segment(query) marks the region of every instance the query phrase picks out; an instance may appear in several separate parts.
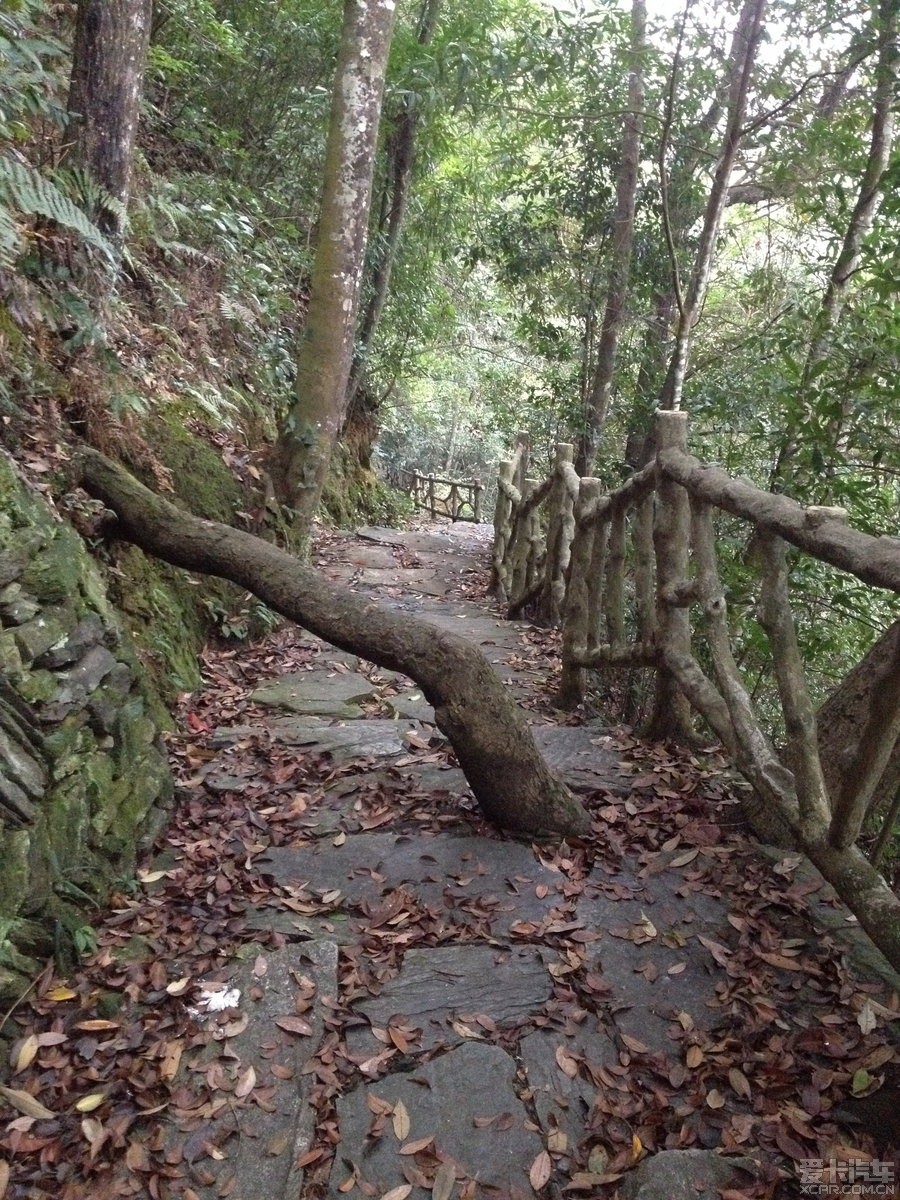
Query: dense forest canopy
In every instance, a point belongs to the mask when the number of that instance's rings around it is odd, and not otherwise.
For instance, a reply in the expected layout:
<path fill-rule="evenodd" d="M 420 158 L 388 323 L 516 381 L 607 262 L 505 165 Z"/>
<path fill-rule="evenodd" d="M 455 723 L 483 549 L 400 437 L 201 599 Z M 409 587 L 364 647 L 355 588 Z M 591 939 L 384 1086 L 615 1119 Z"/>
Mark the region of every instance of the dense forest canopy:
<path fill-rule="evenodd" d="M 898 160 L 892 137 L 897 98 L 897 15 L 895 5 L 787 0 L 737 4 L 541 4 L 528 0 L 420 0 L 399 5 L 384 92 L 354 358 L 344 400 L 341 440 L 352 470 L 375 468 L 390 479 L 412 466 L 490 480 L 497 460 L 519 428 L 529 430 L 538 460 L 548 462 L 558 438 L 577 440 L 592 469 L 611 486 L 630 469 L 625 447 L 644 433 L 653 407 L 675 403 L 690 412 L 695 452 L 806 502 L 840 504 L 863 529 L 893 532 L 897 510 Z M 126 189 L 104 186 L 80 156 L 71 85 L 75 7 L 19 0 L 0 17 L 0 262 L 3 272 L 7 403 L 47 387 L 20 346 L 30 340 L 70 378 L 67 415 L 82 429 L 175 403 L 263 445 L 283 429 L 295 399 L 297 349 L 315 257 L 332 85 L 341 37 L 341 6 L 314 0 L 179 0 L 153 5 L 133 167 Z M 805 637 L 825 687 L 892 617 L 893 602 L 849 584 L 834 585 L 815 563 L 797 568 L 808 598 Z M 735 531 L 731 587 L 736 615 L 753 607 Z M 766 676 L 765 649 L 748 621 L 744 665 L 751 679 Z"/>

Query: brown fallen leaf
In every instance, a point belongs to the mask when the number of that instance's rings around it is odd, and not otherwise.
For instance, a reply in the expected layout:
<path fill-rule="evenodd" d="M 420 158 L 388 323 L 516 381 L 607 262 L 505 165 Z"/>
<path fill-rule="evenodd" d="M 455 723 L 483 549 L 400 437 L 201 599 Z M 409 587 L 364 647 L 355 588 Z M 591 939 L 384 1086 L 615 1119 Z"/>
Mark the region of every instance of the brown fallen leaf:
<path fill-rule="evenodd" d="M 685 1060 L 688 1067 L 693 1069 L 700 1065 L 704 1057 L 702 1049 L 696 1045 L 690 1045 L 687 1049 Z"/>
<path fill-rule="evenodd" d="M 12 1065 L 14 1074 L 25 1070 L 36 1058 L 39 1048 L 38 1036 L 31 1034 L 22 1041 L 14 1055 Z"/>
<path fill-rule="evenodd" d="M 565 1046 L 559 1045 L 555 1052 L 555 1059 L 559 1067 L 567 1077 L 573 1079 L 578 1075 L 579 1064 L 577 1059 L 567 1050 Z"/>
<path fill-rule="evenodd" d="M 529 1172 L 529 1180 L 533 1189 L 537 1192 L 546 1185 L 552 1175 L 552 1163 L 548 1152 L 544 1150 L 539 1153 L 531 1165 Z"/>
<path fill-rule="evenodd" d="M 413 1190 L 412 1184 L 404 1184 L 398 1186 L 383 1194 L 379 1200 L 407 1200 Z"/>
<path fill-rule="evenodd" d="M 408 1111 L 405 1105 L 401 1100 L 394 1107 L 393 1112 L 391 1117 L 393 1130 L 396 1138 L 400 1142 L 404 1142 L 409 1136 L 411 1124 Z"/>
<path fill-rule="evenodd" d="M 0 1158 L 0 1200 L 3 1200 L 6 1195 L 10 1176 L 10 1171 L 9 1164 L 4 1160 Z"/>
<path fill-rule="evenodd" d="M 274 1023 L 280 1028 L 288 1032 L 297 1034 L 303 1036 L 310 1036 L 312 1033 L 312 1028 L 309 1022 L 298 1016 L 294 1015 L 287 1015 L 274 1017 Z"/>
<path fill-rule="evenodd" d="M 400 1155 L 409 1156 L 416 1154 L 433 1143 L 434 1137 L 432 1134 L 401 1146 L 398 1152 Z"/>
<path fill-rule="evenodd" d="M 450 1200 L 455 1184 L 455 1170 L 449 1162 L 442 1162 L 437 1170 L 432 1188 L 432 1200 Z"/>
<path fill-rule="evenodd" d="M 239 1098 L 244 1098 L 248 1096 L 256 1085 L 256 1073 L 254 1068 L 251 1064 L 239 1078 L 235 1090 L 235 1096 Z"/>
<path fill-rule="evenodd" d="M 746 1099 L 750 1099 L 752 1095 L 752 1089 L 749 1081 L 742 1071 L 732 1066 L 728 1073 L 729 1082 L 733 1090 L 740 1096 Z"/>
<path fill-rule="evenodd" d="M 712 1109 L 718 1109 L 723 1107 L 725 1103 L 725 1097 L 716 1089 L 712 1089 L 707 1093 L 706 1100 L 706 1105 Z"/>
<path fill-rule="evenodd" d="M 29 1092 L 0 1085 L 0 1093 L 12 1106 L 25 1115 L 40 1120 L 55 1119 L 56 1114 L 47 1108 Z"/>

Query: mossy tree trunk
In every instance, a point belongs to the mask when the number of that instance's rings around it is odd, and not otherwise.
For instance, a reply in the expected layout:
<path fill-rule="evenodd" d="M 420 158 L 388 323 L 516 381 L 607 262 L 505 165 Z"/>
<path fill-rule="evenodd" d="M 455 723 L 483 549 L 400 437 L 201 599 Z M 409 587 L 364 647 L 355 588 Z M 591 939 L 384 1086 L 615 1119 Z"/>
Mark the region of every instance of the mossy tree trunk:
<path fill-rule="evenodd" d="M 152 0 L 78 0 L 69 99 L 69 158 L 87 171 L 109 199 L 101 201 L 95 219 L 100 228 L 115 239 L 122 236 L 130 188 L 143 78 L 151 26 Z"/>
<path fill-rule="evenodd" d="M 119 521 L 113 532 L 172 564 L 225 578 L 253 592 L 273 609 L 336 646 L 386 668 L 403 672 L 418 684 L 434 708 L 438 727 L 447 735 L 485 817 L 499 826 L 524 833 L 584 834 L 590 827 L 588 816 L 579 803 L 551 773 L 539 753 L 522 712 L 481 652 L 462 638 L 407 615 L 399 615 L 325 582 L 318 573 L 278 548 L 243 531 L 192 516 L 154 494 L 117 465 L 95 451 L 84 450 L 79 464 L 84 488 L 113 508 Z"/>
<path fill-rule="evenodd" d="M 273 456 L 272 475 L 278 498 L 293 510 L 301 544 L 306 538 L 325 483 L 333 448 L 344 418 L 346 393 L 352 364 L 383 90 L 396 6 L 393 0 L 345 0 L 343 28 L 333 91 L 315 261 L 312 275 L 310 303 L 298 357 L 295 401 L 281 427 Z"/>

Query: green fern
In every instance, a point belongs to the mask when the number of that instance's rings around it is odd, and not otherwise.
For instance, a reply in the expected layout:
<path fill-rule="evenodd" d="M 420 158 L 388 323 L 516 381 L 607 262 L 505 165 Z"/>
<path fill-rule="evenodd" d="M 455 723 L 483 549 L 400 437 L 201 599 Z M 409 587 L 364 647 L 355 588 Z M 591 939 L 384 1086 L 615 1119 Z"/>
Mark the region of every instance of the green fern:
<path fill-rule="evenodd" d="M 63 193 L 58 186 L 30 166 L 7 154 L 0 154 L 0 266 L 11 267 L 25 246 L 24 235 L 16 220 L 16 215 L 45 217 L 78 234 L 83 241 L 98 248 L 112 260 L 114 255 L 113 247 L 82 210 Z"/>

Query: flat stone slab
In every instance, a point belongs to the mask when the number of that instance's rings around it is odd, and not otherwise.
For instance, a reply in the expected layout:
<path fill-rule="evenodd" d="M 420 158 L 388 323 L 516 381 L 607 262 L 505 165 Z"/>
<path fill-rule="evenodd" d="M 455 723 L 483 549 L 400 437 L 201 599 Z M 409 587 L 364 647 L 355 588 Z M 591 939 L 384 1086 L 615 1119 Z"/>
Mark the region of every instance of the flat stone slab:
<path fill-rule="evenodd" d="M 592 1016 L 569 1037 L 557 1029 L 541 1029 L 523 1038 L 519 1045 L 519 1055 L 524 1068 L 529 1088 L 533 1093 L 532 1102 L 544 1133 L 548 1135 L 555 1129 L 561 1129 L 567 1136 L 567 1156 L 571 1158 L 586 1135 L 588 1120 L 596 1090 L 579 1072 L 573 1077 L 561 1069 L 557 1052 L 561 1053 L 562 1060 L 580 1059 L 599 1066 L 609 1066 L 618 1064 L 618 1049 L 604 1029 L 597 1027 L 596 1018 Z"/>
<path fill-rule="evenodd" d="M 715 942 L 719 941 L 727 913 L 721 901 L 697 891 L 679 897 L 675 890 L 685 882 L 678 869 L 640 881 L 630 878 L 636 897 L 614 900 L 590 888 L 576 903 L 576 919 L 602 934 L 600 941 L 591 947 L 592 965 L 612 987 L 608 1002 L 617 1028 L 650 1048 L 670 1056 L 679 1054 L 679 1041 L 671 1035 L 683 1032 L 674 1020 L 678 1012 L 688 1012 L 697 1029 L 708 1030 L 721 1019 L 722 1011 L 716 1001 L 715 982 L 722 977 L 708 949 L 696 938 L 698 933 Z"/>
<path fill-rule="evenodd" d="M 385 702 L 399 717 L 415 720 L 425 723 L 434 724 L 435 720 L 434 708 L 425 700 L 422 690 L 414 689 L 397 695 L 386 697 Z"/>
<path fill-rule="evenodd" d="M 265 727 L 248 725 L 226 727 L 216 730 L 209 740 L 214 747 L 226 746 L 264 732 L 283 744 L 309 747 L 317 751 L 330 753 L 336 762 L 340 763 L 369 758 L 385 758 L 408 753 L 409 747 L 403 735 L 417 728 L 417 722 L 385 719 L 357 719 L 345 725 L 331 725 L 321 718 L 300 715 L 296 717 L 275 719 L 268 722 Z"/>
<path fill-rule="evenodd" d="M 606 790 L 616 794 L 625 794 L 630 791 L 632 775 L 623 774 L 621 757 L 602 744 L 607 727 L 588 723 L 582 726 L 533 725 L 532 732 L 540 752 L 552 770 L 560 775 L 571 788 L 582 791 Z"/>
<path fill-rule="evenodd" d="M 341 1186 L 356 1169 L 378 1197 L 412 1182 L 409 1200 L 431 1200 L 434 1177 L 442 1163 L 453 1169 L 455 1183 L 451 1195 L 457 1197 L 467 1181 L 477 1181 L 467 1194 L 474 1200 L 529 1198 L 535 1196 L 528 1180 L 528 1169 L 543 1147 L 539 1134 L 527 1127 L 528 1113 L 514 1090 L 515 1063 L 500 1047 L 468 1042 L 417 1068 L 412 1074 L 397 1074 L 356 1090 L 336 1102 L 341 1136 L 327 1194 L 328 1200 L 342 1200 Z M 392 1110 L 402 1102 L 409 1119 L 409 1134 L 402 1142 L 396 1138 L 391 1114 L 379 1122 L 372 1108 L 381 1102 Z M 401 1149 L 427 1137 L 434 1140 L 416 1156 L 400 1154 Z M 374 1123 L 381 1136 L 369 1138 Z M 355 1188 L 349 1194 L 356 1197 L 362 1193 Z"/>
<path fill-rule="evenodd" d="M 325 673 L 318 670 L 285 675 L 262 685 L 249 695 L 251 701 L 301 714 L 326 715 L 348 718 L 360 715 L 358 703 L 375 697 L 377 689 L 366 677 L 352 672 Z"/>
<path fill-rule="evenodd" d="M 302 1072 L 320 1045 L 323 1029 L 321 998 L 335 999 L 337 992 L 337 942 L 319 940 L 271 952 L 261 951 L 245 961 L 226 984 L 240 993 L 229 1013 L 206 1014 L 197 1019 L 209 1030 L 209 1042 L 200 1054 L 180 1067 L 186 1089 L 195 1071 L 208 1081 L 210 1072 L 219 1072 L 223 1110 L 218 1119 L 224 1124 L 230 1113 L 232 1137 L 212 1139 L 212 1125 L 199 1123 L 190 1107 L 181 1121 L 174 1105 L 170 1110 L 170 1149 L 179 1148 L 191 1171 L 191 1184 L 201 1200 L 217 1200 L 224 1193 L 245 1200 L 302 1194 L 303 1172 L 293 1164 L 310 1147 L 315 1127 L 315 1112 L 307 1100 L 313 1077 Z M 296 1032 L 279 1027 L 278 1020 L 298 1021 L 297 999 L 310 1001 Z"/>
<path fill-rule="evenodd" d="M 373 569 L 362 570 L 355 581 L 361 586 L 373 588 L 395 588 L 424 595 L 441 596 L 447 592 L 450 586 L 448 582 L 439 578 L 434 570 L 410 568 L 405 569 L 396 564 L 389 570 Z"/>
<path fill-rule="evenodd" d="M 719 1200 L 724 1189 L 745 1189 L 760 1172 L 750 1158 L 726 1158 L 710 1150 L 667 1150 L 653 1155 L 626 1175 L 620 1186 L 621 1200 Z"/>
<path fill-rule="evenodd" d="M 374 1028 L 384 1028 L 393 1017 L 404 1017 L 404 1025 L 422 1029 L 421 1035 L 411 1048 L 419 1052 L 459 1042 L 466 1036 L 453 1028 L 452 1020 L 484 1016 L 502 1027 L 514 1026 L 538 1013 L 552 993 L 552 980 L 547 970 L 541 952 L 530 946 L 502 947 L 463 943 L 407 951 L 400 974 L 386 983 L 378 996 L 355 1005 L 354 1011 L 365 1017 Z M 383 1048 L 367 1030 L 350 1030 L 347 1043 L 357 1053 L 369 1048 Z M 484 1031 L 472 1024 L 473 1035 Z"/>
<path fill-rule="evenodd" d="M 557 887 L 563 878 L 538 862 L 529 846 L 516 842 L 475 836 L 455 836 L 447 832 L 434 837 L 369 832 L 350 834 L 340 847 L 327 840 L 310 847 L 271 847 L 259 864 L 280 883 L 304 883 L 313 890 L 323 892 L 340 891 L 334 907 L 348 903 L 355 907 L 365 900 L 371 910 L 383 895 L 402 889 L 409 895 L 409 903 L 430 907 L 448 925 L 477 925 L 488 936 L 505 936 L 512 924 L 525 921 L 542 922 L 563 899 Z"/>

